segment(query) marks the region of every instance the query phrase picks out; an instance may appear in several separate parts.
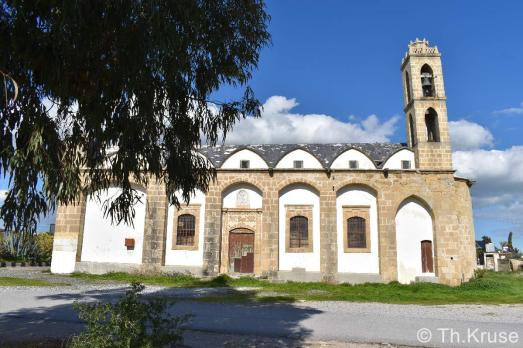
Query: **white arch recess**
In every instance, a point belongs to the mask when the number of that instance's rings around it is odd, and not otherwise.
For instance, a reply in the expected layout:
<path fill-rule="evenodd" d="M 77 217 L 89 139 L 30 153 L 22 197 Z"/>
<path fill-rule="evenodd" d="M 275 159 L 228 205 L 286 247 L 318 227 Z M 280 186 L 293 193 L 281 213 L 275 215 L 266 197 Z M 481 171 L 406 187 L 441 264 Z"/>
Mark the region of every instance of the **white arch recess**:
<path fill-rule="evenodd" d="M 402 161 L 406 160 L 411 162 L 411 169 L 415 169 L 415 159 L 414 152 L 408 149 L 403 149 L 393 154 L 392 156 L 388 158 L 383 166 L 383 168 L 394 169 L 402 169 Z"/>
<path fill-rule="evenodd" d="M 174 205 L 170 205 L 168 211 L 168 216 L 166 238 L 165 265 L 178 266 L 188 266 L 201 267 L 203 264 L 203 248 L 205 233 L 205 202 L 206 198 L 205 193 L 197 189 L 194 194 L 190 197 L 189 204 L 192 205 L 199 205 L 200 207 L 198 219 L 198 248 L 195 250 L 173 250 L 172 248 L 174 235 L 176 233 L 175 226 L 177 222 L 174 218 L 177 209 Z M 179 198 L 183 209 L 187 202 L 183 202 L 181 192 L 177 192 L 176 196 Z"/>
<path fill-rule="evenodd" d="M 87 201 L 84 226 L 81 261 L 142 264 L 142 257 L 145 215 L 146 193 L 140 190 L 136 191 L 141 195 L 141 202 L 136 203 L 134 208 L 136 213 L 134 220 L 133 219 L 134 226 L 126 225 L 125 223 L 113 224 L 110 217 L 104 217 L 102 206 L 105 200 L 115 198 L 121 193 L 121 189 L 116 187 L 112 187 L 105 191 L 100 191 L 100 203 L 94 196 L 90 196 Z M 133 250 L 128 250 L 125 244 L 125 239 L 134 239 L 135 246 Z"/>
<path fill-rule="evenodd" d="M 263 202 L 263 195 L 261 191 L 254 186 L 246 183 L 239 183 L 231 186 L 224 191 L 223 196 L 223 208 L 228 209 L 240 208 L 255 209 L 261 209 Z"/>
<path fill-rule="evenodd" d="M 222 165 L 221 168 L 226 169 L 240 169 L 240 161 L 244 160 L 248 160 L 250 163 L 250 169 L 268 169 L 268 165 L 262 157 L 253 151 L 249 149 L 243 149 L 234 153 L 227 158 Z"/>
<path fill-rule="evenodd" d="M 336 201 L 337 223 L 338 262 L 338 272 L 345 273 L 368 273 L 379 274 L 379 243 L 377 213 L 377 202 L 375 194 L 369 189 L 363 186 L 349 186 L 338 191 Z M 346 253 L 344 250 L 344 225 L 346 222 L 344 219 L 343 206 L 370 206 L 369 213 L 370 221 L 366 222 L 370 224 L 370 252 L 366 253 Z"/>
<path fill-rule="evenodd" d="M 349 149 L 338 156 L 333 162 L 331 166 L 332 169 L 349 169 L 349 161 L 354 160 L 358 161 L 359 169 L 376 169 L 376 167 L 371 159 L 366 155 L 360 151 L 353 149 Z"/>
<path fill-rule="evenodd" d="M 275 168 L 281 169 L 285 169 L 294 168 L 294 161 L 303 161 L 303 169 L 322 169 L 323 167 L 321 163 L 310 153 L 302 149 L 297 149 L 290 152 L 280 159 Z"/>
<path fill-rule="evenodd" d="M 280 193 L 279 200 L 279 270 L 286 271 L 290 271 L 294 268 L 303 268 L 307 271 L 316 272 L 320 272 L 320 201 L 318 193 L 314 189 L 307 185 L 301 184 L 296 184 L 285 187 Z M 313 252 L 298 253 L 294 252 L 286 253 L 286 205 L 313 205 L 312 220 L 312 234 Z"/>
<path fill-rule="evenodd" d="M 421 241 L 426 240 L 432 241 L 433 249 L 433 260 L 434 258 L 433 223 L 432 217 L 428 210 L 419 202 L 414 199 L 409 199 L 402 204 L 396 215 L 395 221 L 396 227 L 397 261 L 398 281 L 405 284 L 415 281 L 417 276 L 434 276 L 434 273 L 422 273 L 421 250 Z"/>

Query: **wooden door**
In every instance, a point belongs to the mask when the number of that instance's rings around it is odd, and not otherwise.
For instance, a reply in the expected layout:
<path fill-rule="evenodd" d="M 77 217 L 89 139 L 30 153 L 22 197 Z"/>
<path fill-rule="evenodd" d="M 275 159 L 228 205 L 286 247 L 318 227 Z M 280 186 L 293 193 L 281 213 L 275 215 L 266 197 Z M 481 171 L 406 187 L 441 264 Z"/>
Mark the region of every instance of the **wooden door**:
<path fill-rule="evenodd" d="M 421 250 L 422 272 L 424 273 L 433 273 L 433 264 L 432 241 L 426 240 L 425 240 L 421 242 Z"/>
<path fill-rule="evenodd" d="M 254 273 L 254 232 L 247 229 L 236 229 L 229 232 L 229 271 L 236 273 Z"/>

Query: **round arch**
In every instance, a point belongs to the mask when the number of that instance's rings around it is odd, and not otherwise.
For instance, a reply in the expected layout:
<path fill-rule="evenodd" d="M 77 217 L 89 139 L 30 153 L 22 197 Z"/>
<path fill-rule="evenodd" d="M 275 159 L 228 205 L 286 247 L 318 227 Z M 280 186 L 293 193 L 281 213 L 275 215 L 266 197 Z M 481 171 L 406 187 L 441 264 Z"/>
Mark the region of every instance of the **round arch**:
<path fill-rule="evenodd" d="M 348 180 L 343 182 L 338 185 L 339 186 L 336 190 L 336 194 L 337 196 L 341 193 L 348 190 L 356 188 L 362 188 L 369 191 L 371 193 L 375 196 L 377 197 L 378 195 L 378 190 L 374 187 L 371 184 L 358 181 L 354 181 L 354 179 L 350 179 Z"/>
<path fill-rule="evenodd" d="M 312 181 L 304 180 L 300 179 L 299 181 L 287 182 L 284 183 L 279 186 L 277 192 L 278 190 L 278 196 L 280 196 L 286 192 L 287 192 L 295 188 L 300 186 L 304 186 L 312 190 L 315 194 L 320 195 L 320 191 L 315 185 Z"/>
<path fill-rule="evenodd" d="M 242 181 L 231 183 L 221 190 L 221 200 L 223 208 L 236 208 L 259 209 L 263 208 L 264 193 L 260 188 L 250 182 Z"/>
<path fill-rule="evenodd" d="M 242 186 L 247 186 L 252 188 L 257 191 L 261 194 L 263 195 L 263 190 L 253 183 L 243 179 L 238 179 L 240 180 L 235 180 L 227 183 L 219 187 L 219 191 L 221 192 L 223 198 L 224 193 L 229 192 L 235 188 L 233 187 Z"/>
<path fill-rule="evenodd" d="M 372 159 L 369 155 L 359 149 L 356 148 L 351 146 L 339 152 L 332 161 L 329 167 L 330 168 L 332 169 L 332 167 L 335 162 L 339 157 L 352 150 L 353 150 L 359 153 L 365 157 L 369 160 L 373 167 L 372 169 L 377 169 L 375 162 Z"/>
<path fill-rule="evenodd" d="M 405 148 L 401 148 L 395 151 L 391 154 L 384 160 L 380 166 L 380 168 L 388 168 L 385 166 L 389 160 L 399 153 L 403 151 L 407 151 L 413 154 L 414 156 L 414 152 L 412 149 L 403 147 Z M 390 167 L 389 168 L 390 170 Z"/>
<path fill-rule="evenodd" d="M 241 146 L 229 154 L 227 156 L 223 161 L 221 165 L 220 164 L 220 168 L 224 168 L 224 166 L 227 162 L 230 159 L 238 153 L 245 150 L 250 152 L 252 153 L 260 159 L 265 164 L 266 168 L 262 168 L 265 169 L 269 168 L 269 166 L 267 162 L 263 156 L 257 151 L 254 149 L 250 148 L 247 146 Z"/>
<path fill-rule="evenodd" d="M 278 166 L 287 156 L 296 151 L 301 150 L 309 154 L 310 155 L 317 161 L 321 168 L 325 169 L 325 167 L 321 160 L 313 153 L 306 148 L 302 146 L 298 146 L 296 147 L 291 149 L 282 154 L 275 163 L 274 168 L 278 168 Z"/>

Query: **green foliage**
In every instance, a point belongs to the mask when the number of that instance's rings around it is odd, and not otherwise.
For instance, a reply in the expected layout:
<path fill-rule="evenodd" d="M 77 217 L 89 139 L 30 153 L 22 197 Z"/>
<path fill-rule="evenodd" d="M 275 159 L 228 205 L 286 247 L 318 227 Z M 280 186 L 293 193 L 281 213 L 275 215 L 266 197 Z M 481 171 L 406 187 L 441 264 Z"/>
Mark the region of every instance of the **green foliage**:
<path fill-rule="evenodd" d="M 90 281 L 127 281 L 131 279 L 149 284 L 177 287 L 227 287 L 232 289 L 222 294 L 215 294 L 205 297 L 198 297 L 198 301 L 224 302 L 237 301 L 284 302 L 291 302 L 303 300 L 326 301 L 344 301 L 423 304 L 461 304 L 471 303 L 498 304 L 523 303 L 523 272 L 499 273 L 488 271 L 478 271 L 471 281 L 460 286 L 454 287 L 439 284 L 427 283 L 401 284 L 397 281 L 393 281 L 387 284 L 379 283 L 351 284 L 338 284 L 303 282 L 295 282 L 275 283 L 250 277 L 233 278 L 224 275 L 211 279 L 201 279 L 184 275 L 153 276 L 147 275 L 130 275 L 122 273 L 114 273 L 102 275 L 90 275 L 78 273 L 73 276 Z M 248 287 L 252 289 L 248 291 L 237 291 L 235 287 Z"/>
<path fill-rule="evenodd" d="M 63 286 L 68 285 L 70 284 L 62 283 L 50 282 L 45 280 L 33 279 L 22 278 L 10 277 L 0 277 L 0 286 Z"/>
<path fill-rule="evenodd" d="M 131 288 L 116 304 L 109 303 L 81 304 L 77 302 L 73 306 L 79 314 L 79 318 L 86 322 L 87 331 L 72 338 L 70 348 L 130 348 L 139 347 L 143 348 L 164 347 L 172 347 L 183 342 L 183 333 L 182 324 L 188 320 L 188 316 L 176 317 L 167 312 L 170 306 L 166 301 L 160 299 L 144 300 L 141 293 L 145 287 L 138 283 L 133 283 Z"/>
<path fill-rule="evenodd" d="M 33 258 L 33 257 L 37 252 L 38 247 L 35 241 L 34 235 L 29 231 L 10 231 L 6 232 L 5 238 L 2 242 L 2 246 L 0 250 L 0 258 L 8 260 L 25 261 Z"/>
<path fill-rule="evenodd" d="M 462 290 L 474 291 L 479 290 L 497 290 L 503 287 L 503 284 L 500 283 L 492 279 L 485 279 L 482 277 L 478 279 L 473 279 L 468 282 L 462 284 L 459 288 Z"/>
<path fill-rule="evenodd" d="M 509 251 L 513 251 L 514 250 L 512 241 L 513 235 L 513 233 L 511 232 L 509 232 L 507 243 L 507 244 Z"/>
<path fill-rule="evenodd" d="M 37 246 L 35 255 L 33 256 L 32 260 L 38 262 L 50 262 L 51 260 L 53 245 L 53 235 L 49 233 L 40 233 L 35 236 L 36 247 Z"/>
<path fill-rule="evenodd" d="M 0 259 L 20 261 L 41 262 L 50 262 L 52 253 L 53 243 L 53 235 L 47 233 L 33 234 L 12 231 L 7 233 L 6 239 L 0 241 Z"/>
<path fill-rule="evenodd" d="M 474 279 L 479 279 L 484 277 L 487 272 L 487 270 L 485 269 L 475 269 L 474 272 Z"/>
<path fill-rule="evenodd" d="M 226 135 L 236 121 L 249 115 L 260 116 L 260 104 L 247 84 L 258 64 L 260 50 L 271 41 L 267 28 L 269 19 L 263 0 L 168 0 L 88 1 L 21 0 L 3 2 L 0 6 L 0 70 L 7 78 L 0 88 L 9 99 L 0 98 L 0 176 L 10 176 L 10 188 L 0 213 L 7 230 L 34 230 L 38 217 L 55 209 L 58 204 L 72 204 L 86 193 L 95 193 L 96 198 L 112 184 L 123 189 L 118 196 L 104 203 L 105 212 L 115 220 L 131 223 L 135 213 L 132 207 L 140 197 L 134 184 L 145 187 L 151 181 L 164 183 L 170 203 L 180 204 L 174 193 L 180 191 L 187 202 L 195 189 L 206 190 L 215 173 L 209 163 L 193 151 L 203 140 L 212 145 Z M 243 96 L 235 100 L 211 101 L 210 97 L 224 84 L 244 89 Z"/>
<path fill-rule="evenodd" d="M 490 243 L 492 242 L 491 238 L 488 236 L 484 235 L 483 237 L 482 235 L 482 240 L 483 240 L 485 244 Z"/>

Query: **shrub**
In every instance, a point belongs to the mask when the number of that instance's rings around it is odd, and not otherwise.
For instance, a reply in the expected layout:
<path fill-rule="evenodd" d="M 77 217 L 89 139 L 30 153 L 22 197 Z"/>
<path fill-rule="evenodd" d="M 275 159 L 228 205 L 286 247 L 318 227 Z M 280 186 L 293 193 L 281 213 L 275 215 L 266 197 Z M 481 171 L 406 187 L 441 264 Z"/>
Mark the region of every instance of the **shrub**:
<path fill-rule="evenodd" d="M 42 233 L 35 236 L 36 248 L 36 252 L 33 258 L 34 261 L 39 262 L 48 262 L 51 260 L 53 244 L 53 235 L 49 233 Z"/>
<path fill-rule="evenodd" d="M 478 290 L 495 290 L 502 289 L 504 286 L 498 282 L 492 279 L 482 278 L 484 279 L 472 279 L 471 281 L 464 283 L 455 289 L 469 290 L 473 291 Z"/>
<path fill-rule="evenodd" d="M 475 269 L 474 272 L 474 277 L 475 279 L 479 279 L 484 277 L 487 271 L 486 269 Z"/>
<path fill-rule="evenodd" d="M 189 316 L 176 317 L 166 312 L 171 305 L 162 299 L 143 300 L 141 293 L 145 287 L 141 284 L 134 282 L 128 292 L 116 303 L 81 304 L 75 301 L 74 307 L 78 314 L 80 319 L 86 322 L 87 331 L 71 339 L 70 348 L 127 348 L 142 347 L 146 348 L 161 347 L 170 347 L 183 343 L 183 332 L 182 325 L 188 320 Z"/>

